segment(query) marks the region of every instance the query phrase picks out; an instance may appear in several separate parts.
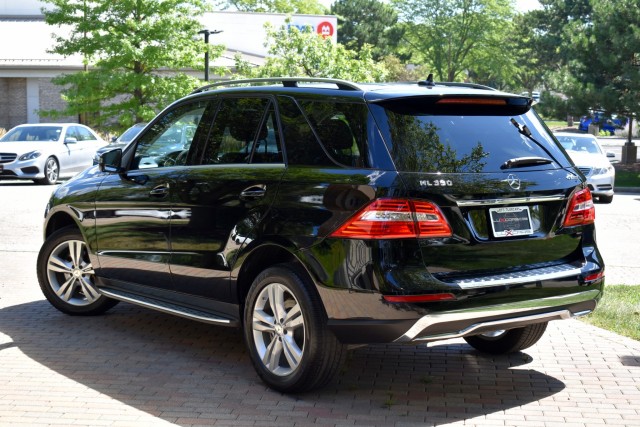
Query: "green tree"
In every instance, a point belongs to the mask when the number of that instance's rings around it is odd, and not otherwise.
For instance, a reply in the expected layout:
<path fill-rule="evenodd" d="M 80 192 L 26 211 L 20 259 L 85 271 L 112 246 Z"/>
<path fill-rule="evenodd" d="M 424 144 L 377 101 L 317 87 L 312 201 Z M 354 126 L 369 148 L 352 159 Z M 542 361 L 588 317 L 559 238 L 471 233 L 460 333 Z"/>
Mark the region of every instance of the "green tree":
<path fill-rule="evenodd" d="M 217 5 L 222 9 L 233 9 L 244 12 L 275 13 L 298 14 L 326 14 L 326 8 L 316 0 L 220 0 Z"/>
<path fill-rule="evenodd" d="M 508 27 L 514 14 L 511 0 L 395 0 L 394 3 L 400 13 L 400 19 L 405 25 L 405 34 L 403 38 L 403 48 L 412 54 L 412 62 L 430 66 L 438 80 L 453 81 L 464 79 L 466 70 L 474 69 L 474 58 L 497 58 L 497 54 L 505 58 L 503 39 L 505 35 L 504 27 Z M 492 68 L 499 67 L 495 63 Z"/>
<path fill-rule="evenodd" d="M 338 42 L 351 49 L 360 50 L 367 44 L 371 45 L 374 59 L 378 60 L 385 56 L 393 54 L 402 36 L 402 28 L 396 25 L 398 21 L 398 15 L 393 7 L 378 0 L 338 0 L 332 5 L 330 13 L 338 16 Z"/>
<path fill-rule="evenodd" d="M 640 114 L 640 9 L 636 0 L 592 0 L 593 13 L 589 22 L 574 26 L 570 39 L 573 53 L 569 68 L 579 84 L 572 95 L 582 98 L 583 102 L 591 107 L 627 116 Z"/>
<path fill-rule="evenodd" d="M 386 74 L 384 67 L 373 60 L 370 47 L 366 44 L 360 52 L 350 50 L 339 44 L 334 44 L 331 39 L 322 37 L 308 28 L 302 31 L 294 27 L 288 28 L 284 26 L 277 29 L 267 26 L 267 43 L 269 54 L 264 65 L 257 67 L 252 67 L 247 63 L 242 61 L 238 55 L 236 59 L 236 67 L 239 77 L 269 77 L 278 76 L 301 77 L 299 76 L 343 79 L 361 82 L 383 81 Z"/>
<path fill-rule="evenodd" d="M 121 0 L 108 2 L 100 0 L 44 0 L 54 6 L 52 10 L 44 10 L 46 22 L 53 26 L 68 26 L 70 30 L 69 36 L 57 36 L 52 52 L 66 56 L 80 53 L 84 56 L 85 68 L 83 72 L 62 75 L 54 79 L 55 83 L 64 86 L 63 97 L 69 102 L 66 111 L 60 112 L 49 111 L 42 113 L 52 115 L 66 115 L 87 114 L 91 125 L 121 130 L 136 122 L 148 121 L 162 108 L 172 101 L 186 94 L 199 84 L 198 80 L 181 71 L 185 69 L 202 69 L 202 55 L 206 48 L 210 49 L 210 55 L 214 58 L 222 53 L 222 47 L 206 47 L 198 33 L 202 25 L 195 19 L 208 9 L 204 0 Z"/>

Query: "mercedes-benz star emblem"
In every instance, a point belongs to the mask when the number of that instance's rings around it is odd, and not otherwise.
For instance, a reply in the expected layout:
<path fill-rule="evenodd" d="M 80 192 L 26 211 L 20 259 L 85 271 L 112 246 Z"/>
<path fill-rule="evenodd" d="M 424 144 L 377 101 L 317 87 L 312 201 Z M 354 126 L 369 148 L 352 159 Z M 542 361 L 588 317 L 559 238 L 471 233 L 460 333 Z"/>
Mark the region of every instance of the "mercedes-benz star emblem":
<path fill-rule="evenodd" d="M 504 180 L 511 188 L 515 190 L 519 190 L 521 186 L 521 182 L 519 178 L 515 175 L 513 174 L 509 174 L 506 180 Z"/>

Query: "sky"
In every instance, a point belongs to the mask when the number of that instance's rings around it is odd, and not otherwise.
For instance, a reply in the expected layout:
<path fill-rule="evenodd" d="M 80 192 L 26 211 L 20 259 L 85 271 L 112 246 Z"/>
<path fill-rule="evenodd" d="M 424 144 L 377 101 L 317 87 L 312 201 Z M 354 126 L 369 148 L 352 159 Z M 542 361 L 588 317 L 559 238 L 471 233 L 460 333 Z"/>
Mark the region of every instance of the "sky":
<path fill-rule="evenodd" d="M 540 8 L 540 3 L 536 0 L 516 0 L 516 9 L 520 12 L 524 12 L 535 9 Z"/>

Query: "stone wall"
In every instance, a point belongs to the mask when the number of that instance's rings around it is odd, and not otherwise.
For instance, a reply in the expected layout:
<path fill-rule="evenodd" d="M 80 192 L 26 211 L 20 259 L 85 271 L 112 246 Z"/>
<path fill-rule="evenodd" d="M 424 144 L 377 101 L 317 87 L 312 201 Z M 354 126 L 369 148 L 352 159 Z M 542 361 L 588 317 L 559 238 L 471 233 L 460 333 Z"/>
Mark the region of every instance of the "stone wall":
<path fill-rule="evenodd" d="M 26 78 L 0 78 L 0 128 L 9 129 L 19 124 L 27 122 L 27 103 Z"/>
<path fill-rule="evenodd" d="M 42 111 L 52 110 L 59 111 L 63 111 L 66 107 L 67 103 L 61 98 L 61 86 L 56 85 L 51 82 L 51 79 L 41 78 L 39 81 L 39 110 Z M 78 116 L 66 116 L 54 118 L 43 116 L 41 114 L 40 122 L 78 122 Z"/>

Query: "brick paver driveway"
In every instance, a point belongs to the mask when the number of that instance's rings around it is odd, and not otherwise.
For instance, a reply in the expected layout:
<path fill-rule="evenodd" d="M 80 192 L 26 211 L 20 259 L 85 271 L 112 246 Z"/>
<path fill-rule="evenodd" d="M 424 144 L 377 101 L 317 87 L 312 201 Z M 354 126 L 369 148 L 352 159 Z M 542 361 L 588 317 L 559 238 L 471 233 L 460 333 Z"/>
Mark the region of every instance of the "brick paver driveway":
<path fill-rule="evenodd" d="M 316 393 L 289 396 L 271 391 L 260 382 L 251 367 L 239 331 L 202 324 L 122 304 L 105 316 L 87 318 L 66 316 L 56 311 L 41 297 L 34 273 L 35 253 L 25 252 L 0 257 L 0 425 L 47 425 L 128 426 L 174 424 L 179 425 L 266 425 L 281 426 L 314 425 L 441 425 L 526 426 L 640 426 L 640 343 L 588 326 L 576 320 L 553 322 L 544 338 L 528 351 L 506 357 L 489 357 L 478 354 L 461 340 L 417 346 L 385 345 L 354 349 L 336 384 Z"/>
<path fill-rule="evenodd" d="M 255 375 L 238 331 L 188 321 L 122 303 L 105 316 L 87 318 L 66 316 L 51 307 L 43 298 L 36 282 L 35 261 L 41 238 L 42 211 L 50 189 L 30 185 L 4 186 L 0 187 L 2 228 L 0 243 L 0 426 L 82 425 L 87 426 L 195 425 L 278 426 L 429 425 L 517 426 L 640 426 L 640 343 L 592 327 L 576 320 L 552 322 L 541 342 L 525 352 L 503 357 L 489 357 L 478 354 L 461 340 L 417 346 L 380 345 L 353 350 L 336 383 L 321 391 L 299 395 L 283 395 L 266 388 Z"/>

